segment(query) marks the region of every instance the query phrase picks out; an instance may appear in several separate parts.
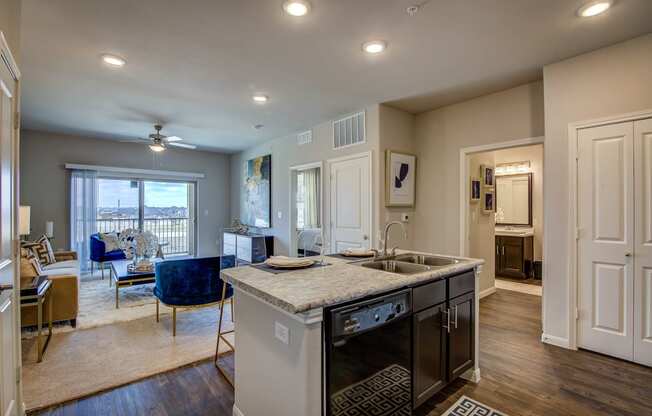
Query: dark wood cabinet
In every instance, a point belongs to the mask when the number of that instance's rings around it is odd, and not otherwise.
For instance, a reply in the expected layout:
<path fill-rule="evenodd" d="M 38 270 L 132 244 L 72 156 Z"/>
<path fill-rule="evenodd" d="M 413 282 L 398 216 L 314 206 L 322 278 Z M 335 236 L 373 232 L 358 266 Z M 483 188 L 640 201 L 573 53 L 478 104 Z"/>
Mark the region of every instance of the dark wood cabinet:
<path fill-rule="evenodd" d="M 496 271 L 496 276 L 525 279 L 529 277 L 532 273 L 533 255 L 533 236 L 524 237 L 510 236 L 495 236 L 496 248 L 496 259 L 495 263 Z"/>
<path fill-rule="evenodd" d="M 449 301 L 449 310 L 451 315 L 450 332 L 448 336 L 448 348 L 449 352 L 448 357 L 448 379 L 452 380 L 458 377 L 473 366 L 475 354 L 474 329 L 474 319 L 475 297 L 473 292 L 458 297 Z"/>
<path fill-rule="evenodd" d="M 415 409 L 446 385 L 474 366 L 475 350 L 475 276 L 473 270 L 446 279 L 418 287 L 413 288 L 414 309 L 413 318 L 413 408 Z"/>
<path fill-rule="evenodd" d="M 441 303 L 413 315 L 413 348 L 414 366 L 413 379 L 414 409 L 445 386 L 447 377 L 446 364 L 446 334 L 445 323 L 446 303 Z"/>

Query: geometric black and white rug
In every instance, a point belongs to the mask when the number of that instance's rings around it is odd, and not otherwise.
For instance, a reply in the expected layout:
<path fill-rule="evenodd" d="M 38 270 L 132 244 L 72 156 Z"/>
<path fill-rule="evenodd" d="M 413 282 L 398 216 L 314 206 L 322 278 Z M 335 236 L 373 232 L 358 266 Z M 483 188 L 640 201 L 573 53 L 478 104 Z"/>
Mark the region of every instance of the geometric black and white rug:
<path fill-rule="evenodd" d="M 410 372 L 402 366 L 396 365 L 391 365 L 366 379 L 345 388 L 333 394 L 331 398 L 331 415 L 336 416 L 359 416 L 363 415 L 384 416 L 411 416 L 411 409 Z"/>
<path fill-rule="evenodd" d="M 499 412 L 492 408 L 465 396 L 462 396 L 454 405 L 445 412 L 442 416 L 507 416 L 503 413 Z"/>

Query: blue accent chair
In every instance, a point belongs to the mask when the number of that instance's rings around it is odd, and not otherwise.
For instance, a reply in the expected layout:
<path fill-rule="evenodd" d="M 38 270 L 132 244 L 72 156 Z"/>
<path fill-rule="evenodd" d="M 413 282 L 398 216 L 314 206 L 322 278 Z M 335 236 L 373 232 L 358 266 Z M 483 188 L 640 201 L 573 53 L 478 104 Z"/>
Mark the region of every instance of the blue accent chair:
<path fill-rule="evenodd" d="M 177 260 L 167 260 L 156 263 L 155 270 L 156 284 L 154 290 L 156 301 L 157 323 L 159 319 L 159 302 L 173 309 L 173 336 L 176 336 L 176 308 L 198 308 L 220 304 L 220 331 L 224 302 L 233 296 L 233 288 L 220 278 L 220 270 L 235 266 L 235 255 L 222 256 L 203 258 L 189 258 Z"/>
<path fill-rule="evenodd" d="M 93 267 L 94 263 L 99 263 L 102 273 L 102 280 L 104 277 L 104 263 L 116 260 L 122 260 L 126 259 L 125 253 L 120 249 L 114 250 L 110 252 L 106 252 L 106 248 L 105 244 L 102 240 L 99 233 L 90 235 L 90 250 L 91 270 L 91 274 L 93 274 Z"/>

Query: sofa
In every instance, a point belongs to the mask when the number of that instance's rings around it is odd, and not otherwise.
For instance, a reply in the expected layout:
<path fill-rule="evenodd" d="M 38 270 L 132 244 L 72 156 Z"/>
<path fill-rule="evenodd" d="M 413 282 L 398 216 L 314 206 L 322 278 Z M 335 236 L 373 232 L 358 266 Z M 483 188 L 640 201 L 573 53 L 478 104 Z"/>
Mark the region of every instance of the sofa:
<path fill-rule="evenodd" d="M 23 255 L 24 248 L 21 252 L 21 280 L 29 281 L 40 275 L 46 275 L 52 281 L 51 292 L 45 302 L 45 312 L 52 297 L 53 303 L 53 322 L 70 321 L 71 325 L 75 328 L 79 307 L 79 284 L 80 274 L 77 253 L 73 251 L 64 251 L 54 252 L 56 262 L 46 265 L 41 265 L 40 270 L 36 270 L 31 264 L 27 256 Z M 37 307 L 26 307 L 21 309 L 21 327 L 37 325 Z"/>
<path fill-rule="evenodd" d="M 123 260 L 127 258 L 123 250 L 117 249 L 106 253 L 106 246 L 99 233 L 97 233 L 90 236 L 90 255 L 89 255 L 91 262 L 91 275 L 93 271 L 93 263 L 99 263 L 102 271 L 102 278 L 104 278 L 104 263 L 116 260 Z"/>

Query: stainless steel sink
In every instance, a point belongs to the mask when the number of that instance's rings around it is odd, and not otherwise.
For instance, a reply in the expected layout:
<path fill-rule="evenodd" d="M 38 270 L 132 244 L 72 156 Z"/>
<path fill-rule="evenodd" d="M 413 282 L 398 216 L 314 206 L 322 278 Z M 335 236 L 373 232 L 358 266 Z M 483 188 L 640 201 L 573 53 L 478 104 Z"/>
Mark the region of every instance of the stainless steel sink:
<path fill-rule="evenodd" d="M 371 261 L 360 263 L 360 266 L 372 269 L 385 271 L 388 272 L 400 274 L 413 274 L 428 271 L 432 269 L 426 265 L 393 260 L 378 260 L 376 261 Z"/>
<path fill-rule="evenodd" d="M 417 265 L 425 265 L 435 267 L 442 267 L 450 265 L 459 263 L 461 261 L 453 258 L 436 256 L 416 254 L 408 253 L 410 254 L 403 254 L 395 256 L 395 260 L 399 262 L 405 262 Z"/>

